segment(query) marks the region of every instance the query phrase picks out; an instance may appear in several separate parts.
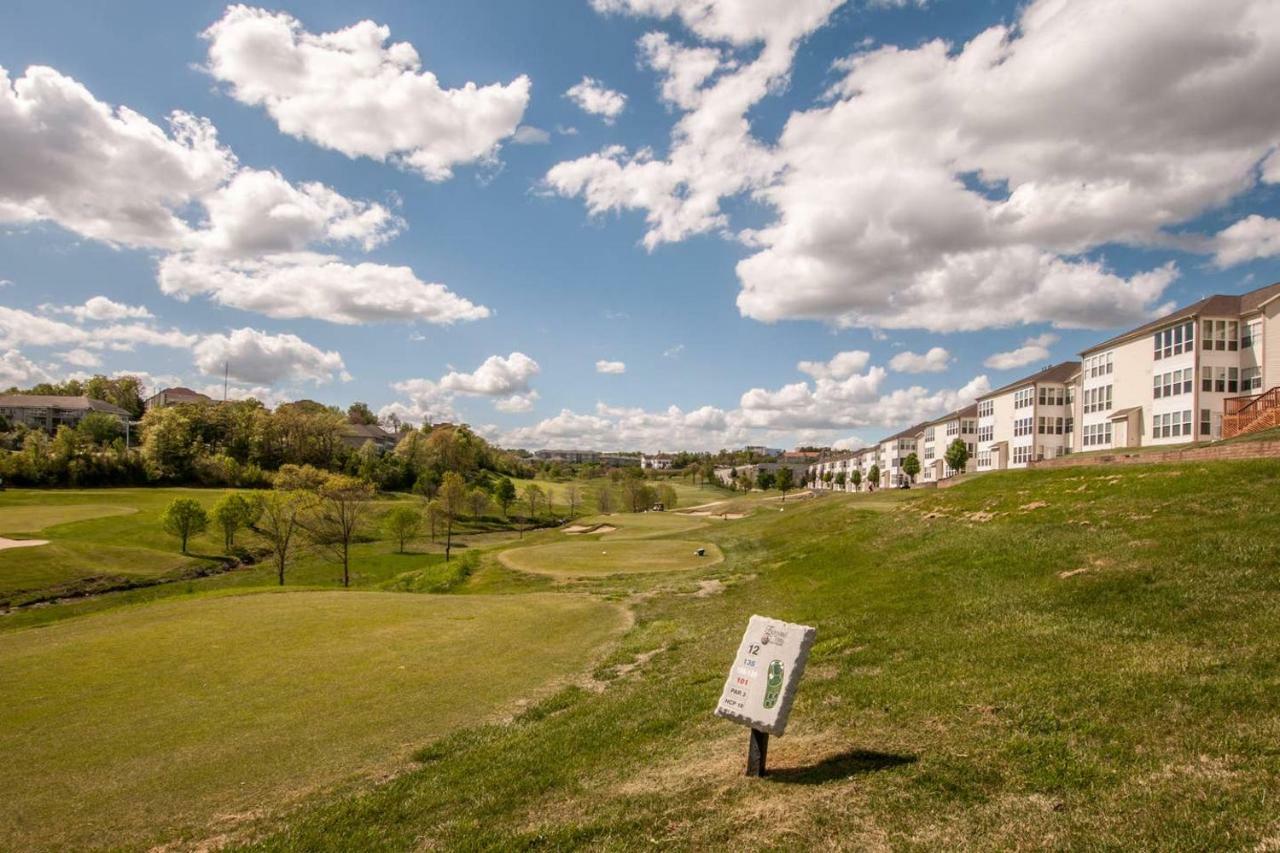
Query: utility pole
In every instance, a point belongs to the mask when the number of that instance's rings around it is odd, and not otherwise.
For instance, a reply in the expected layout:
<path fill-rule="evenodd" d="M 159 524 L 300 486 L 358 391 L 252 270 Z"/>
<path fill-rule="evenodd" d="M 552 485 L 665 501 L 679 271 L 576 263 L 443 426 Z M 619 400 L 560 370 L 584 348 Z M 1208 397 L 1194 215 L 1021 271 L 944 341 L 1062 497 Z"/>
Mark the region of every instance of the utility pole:
<path fill-rule="evenodd" d="M 228 392 L 229 361 L 224 361 L 224 393 L 223 402 L 227 402 Z"/>

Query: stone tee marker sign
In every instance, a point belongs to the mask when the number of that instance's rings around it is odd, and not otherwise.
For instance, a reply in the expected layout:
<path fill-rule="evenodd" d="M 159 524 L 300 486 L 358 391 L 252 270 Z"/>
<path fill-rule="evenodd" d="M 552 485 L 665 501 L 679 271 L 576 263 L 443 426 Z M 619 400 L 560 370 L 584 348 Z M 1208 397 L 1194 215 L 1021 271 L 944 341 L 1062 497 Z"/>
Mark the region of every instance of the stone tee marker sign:
<path fill-rule="evenodd" d="M 816 628 L 753 615 L 750 619 L 722 692 L 715 714 L 750 727 L 752 731 L 748 760 L 747 775 L 764 776 L 768 735 L 783 735 L 798 684 L 816 633 Z"/>

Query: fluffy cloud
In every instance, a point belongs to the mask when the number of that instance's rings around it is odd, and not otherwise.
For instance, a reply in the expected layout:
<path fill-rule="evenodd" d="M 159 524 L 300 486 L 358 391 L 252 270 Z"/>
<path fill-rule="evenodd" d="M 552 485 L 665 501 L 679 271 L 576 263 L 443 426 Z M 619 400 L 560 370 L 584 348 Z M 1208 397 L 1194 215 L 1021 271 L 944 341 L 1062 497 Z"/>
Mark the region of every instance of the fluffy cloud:
<path fill-rule="evenodd" d="M 177 248 L 192 230 L 174 211 L 216 189 L 234 170 L 237 162 L 229 150 L 219 144 L 212 124 L 180 111 L 170 115 L 168 132 L 126 107 L 113 108 L 95 99 L 83 85 L 49 67 L 33 66 L 12 82 L 7 71 L 0 66 L 0 207 L 0 223 L 52 221 L 78 234 L 115 245 L 154 248 Z"/>
<path fill-rule="evenodd" d="M 908 351 L 897 354 L 889 362 L 890 369 L 902 373 L 921 373 L 942 372 L 946 370 L 951 359 L 950 353 L 943 347 L 931 347 L 924 355 Z"/>
<path fill-rule="evenodd" d="M 52 381 L 53 377 L 42 367 L 33 362 L 16 349 L 0 350 L 0 390 L 12 387 L 26 387 L 43 382 Z"/>
<path fill-rule="evenodd" d="M 669 104 L 684 113 L 673 129 L 667 158 L 660 159 L 647 149 L 633 152 L 616 145 L 590 155 L 555 165 L 544 178 L 548 191 L 567 197 L 581 197 L 592 215 L 621 210 L 643 210 L 648 228 L 643 241 L 647 248 L 729 226 L 719 202 L 725 197 L 766 187 L 776 176 L 780 164 L 770 150 L 751 135 L 747 112 L 786 79 L 798 41 L 823 24 L 842 0 L 796 0 L 778 4 L 767 0 L 592 0 L 598 12 L 677 18 L 703 40 L 729 43 L 730 51 L 673 44 L 663 34 L 649 33 L 639 44 L 642 59 L 663 76 L 662 91 Z M 731 54 L 757 45 L 761 45 L 748 62 Z"/>
<path fill-rule="evenodd" d="M 86 349 L 81 348 L 76 348 L 60 355 L 60 359 L 65 363 L 76 367 L 87 368 L 92 368 L 99 367 L 102 362 L 99 355 Z"/>
<path fill-rule="evenodd" d="M 1254 214 L 1240 220 L 1218 233 L 1213 240 L 1214 264 L 1221 268 L 1258 259 L 1280 255 L 1280 219 L 1265 217 Z M 1278 159 L 1273 155 L 1271 160 Z"/>
<path fill-rule="evenodd" d="M 1059 340 L 1058 335 L 1051 333 L 1047 333 L 1024 340 L 1023 345 L 1011 351 L 996 353 L 985 359 L 983 363 L 986 367 L 999 370 L 1006 370 L 1025 366 L 1038 362 L 1043 362 L 1049 359 L 1050 353 L 1049 348 Z"/>
<path fill-rule="evenodd" d="M 99 350 L 129 351 L 138 345 L 144 345 L 182 349 L 191 347 L 197 340 L 196 336 L 187 334 L 175 329 L 164 330 L 140 323 L 113 323 L 88 329 L 22 310 L 0 306 L 0 347 L 33 346 L 61 347 L 68 346 Z"/>
<path fill-rule="evenodd" d="M 627 98 L 625 94 L 609 89 L 591 77 L 584 76 L 581 81 L 566 91 L 565 96 L 574 102 L 579 108 L 588 113 L 602 117 L 606 124 L 612 124 L 625 108 Z"/>
<path fill-rule="evenodd" d="M 219 261 L 199 254 L 184 253 L 167 256 L 159 264 L 158 277 L 162 292 L 183 299 L 203 294 L 225 305 L 280 318 L 308 317 L 343 324 L 404 320 L 443 324 L 480 319 L 489 316 L 489 309 L 462 298 L 441 284 L 421 282 L 409 267 L 367 263 L 349 264 L 336 257 L 311 253 L 274 255 L 256 259 Z"/>
<path fill-rule="evenodd" d="M 403 221 L 380 204 L 350 200 L 320 183 L 310 182 L 295 186 L 273 171 L 243 169 L 232 180 L 203 199 L 208 219 L 207 228 L 188 242 L 202 251 L 236 257 L 300 251 L 312 243 L 321 242 L 336 243 L 351 242 L 369 251 L 397 235 L 404 225 Z"/>
<path fill-rule="evenodd" d="M 550 133 L 543 129 L 529 125 L 522 125 L 517 128 L 512 137 L 512 142 L 521 145 L 537 145 L 548 144 L 550 141 Z"/>
<path fill-rule="evenodd" d="M 592 414 L 578 413 L 568 409 L 529 426 L 521 427 L 497 435 L 503 446 L 534 448 L 566 446 L 605 450 L 626 448 L 653 451 L 676 448 L 711 449 L 742 443 L 747 435 L 731 426 L 724 411 L 708 406 L 686 412 L 675 405 L 663 411 L 652 412 L 637 408 L 620 408 L 599 404 Z"/>
<path fill-rule="evenodd" d="M 598 360 L 595 364 L 596 373 L 607 374 L 623 374 L 626 370 L 626 366 L 624 362 L 620 361 Z"/>
<path fill-rule="evenodd" d="M 264 106 L 282 132 L 348 155 L 398 163 L 435 182 L 450 178 L 453 167 L 490 158 L 503 140 L 515 134 L 528 103 L 532 83 L 523 75 L 508 83 L 479 86 L 470 82 L 459 88 L 445 89 L 433 73 L 422 69 L 417 51 L 408 42 L 387 43 L 391 30 L 367 20 L 330 33 L 311 34 L 291 15 L 235 4 L 202 35 L 209 41 L 208 70 L 217 80 L 230 84 L 232 96 L 243 104 Z"/>
<path fill-rule="evenodd" d="M 155 318 L 150 310 L 143 306 L 132 306 L 114 301 L 104 296 L 93 296 L 80 306 L 42 306 L 42 310 L 73 316 L 77 322 L 95 322 L 129 320 L 145 320 Z"/>
<path fill-rule="evenodd" d="M 797 369 L 801 372 L 807 374 L 816 379 L 828 379 L 841 380 L 846 379 L 863 370 L 870 361 L 870 352 L 858 350 L 840 352 L 827 362 L 802 361 L 797 364 Z"/>
<path fill-rule="evenodd" d="M 229 377 L 243 383 L 271 385 L 279 382 L 308 381 L 317 384 L 328 382 L 336 378 L 349 379 L 341 356 L 335 351 L 324 351 L 292 334 L 275 335 L 249 328 L 241 328 L 226 334 L 207 335 L 194 346 L 194 363 L 204 374 L 222 376 L 226 364 Z"/>
<path fill-rule="evenodd" d="M 457 395 L 492 398 L 496 410 L 511 413 L 529 412 L 539 397 L 538 392 L 530 387 L 530 381 L 540 373 L 540 367 L 535 360 L 521 352 L 512 352 L 506 357 L 495 355 L 489 357 L 470 373 L 452 370 L 438 380 L 419 378 L 393 383 L 392 388 L 408 398 L 408 402 L 392 403 L 379 411 L 382 417 L 394 414 L 402 420 L 416 422 L 459 419 L 453 404 Z"/>

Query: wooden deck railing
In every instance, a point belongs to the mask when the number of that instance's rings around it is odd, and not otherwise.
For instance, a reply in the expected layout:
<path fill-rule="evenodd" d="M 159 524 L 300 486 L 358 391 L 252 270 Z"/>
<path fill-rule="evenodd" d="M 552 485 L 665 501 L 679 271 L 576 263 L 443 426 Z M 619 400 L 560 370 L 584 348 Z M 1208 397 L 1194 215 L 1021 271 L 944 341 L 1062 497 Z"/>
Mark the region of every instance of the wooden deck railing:
<path fill-rule="evenodd" d="M 1259 431 L 1280 425 L 1280 385 L 1258 395 L 1227 398 L 1224 402 L 1224 413 L 1222 427 L 1222 438 L 1227 438 Z"/>

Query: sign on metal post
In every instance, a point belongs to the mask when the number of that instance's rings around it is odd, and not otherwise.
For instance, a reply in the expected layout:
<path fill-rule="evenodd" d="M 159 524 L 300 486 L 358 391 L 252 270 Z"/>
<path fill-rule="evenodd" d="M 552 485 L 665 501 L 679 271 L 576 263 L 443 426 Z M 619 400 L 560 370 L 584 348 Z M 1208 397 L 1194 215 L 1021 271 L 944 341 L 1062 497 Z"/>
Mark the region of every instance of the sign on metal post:
<path fill-rule="evenodd" d="M 752 731 L 749 747 L 747 775 L 764 776 L 769 734 L 781 736 L 784 732 L 797 687 L 816 633 L 813 627 L 789 623 L 754 614 L 750 619 L 715 711 L 717 715 L 750 727 Z"/>

